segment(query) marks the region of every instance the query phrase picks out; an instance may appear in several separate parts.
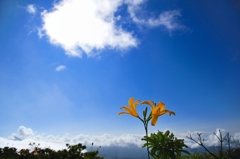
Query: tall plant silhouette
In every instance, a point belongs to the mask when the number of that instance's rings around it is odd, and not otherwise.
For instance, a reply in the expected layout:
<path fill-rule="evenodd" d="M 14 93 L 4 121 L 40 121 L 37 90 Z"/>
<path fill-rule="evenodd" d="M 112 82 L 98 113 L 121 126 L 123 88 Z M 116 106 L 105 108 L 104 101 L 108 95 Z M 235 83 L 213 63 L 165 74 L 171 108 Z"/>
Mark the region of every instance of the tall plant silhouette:
<path fill-rule="evenodd" d="M 154 126 L 155 126 L 157 122 L 159 116 L 166 114 L 173 115 L 175 115 L 175 112 L 165 109 L 165 105 L 163 102 L 159 102 L 157 106 L 154 101 L 146 100 L 148 101 L 144 101 L 136 100 L 134 103 L 134 97 L 131 97 L 128 102 L 129 107 L 127 106 L 122 106 L 121 108 L 125 110 L 125 112 L 119 112 L 118 115 L 127 114 L 137 118 L 143 123 L 146 135 L 147 149 L 148 155 L 148 159 L 150 159 L 150 154 L 148 140 L 148 123 L 152 118 L 151 125 Z M 139 103 L 149 105 L 151 108 L 151 113 L 148 114 L 148 108 L 147 106 L 143 112 L 143 118 L 142 118 L 139 116 L 137 111 L 136 108 L 137 107 Z"/>

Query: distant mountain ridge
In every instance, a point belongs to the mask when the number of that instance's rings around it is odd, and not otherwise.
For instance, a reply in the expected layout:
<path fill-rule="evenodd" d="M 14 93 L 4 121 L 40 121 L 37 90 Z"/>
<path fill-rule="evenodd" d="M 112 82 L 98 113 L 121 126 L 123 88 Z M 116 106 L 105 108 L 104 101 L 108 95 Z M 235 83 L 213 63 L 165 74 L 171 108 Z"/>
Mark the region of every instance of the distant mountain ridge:
<path fill-rule="evenodd" d="M 100 156 L 104 157 L 104 159 L 146 159 L 147 157 L 147 150 L 144 148 L 143 148 L 136 146 L 129 146 L 125 147 L 117 146 L 108 146 L 104 147 L 101 147 L 99 150 L 99 156 Z M 197 147 L 199 148 L 190 149 L 192 148 L 185 149 L 191 153 L 205 153 L 206 151 L 201 147 Z M 231 149 L 234 150 L 234 154 L 238 157 L 235 159 L 240 159 L 240 148 L 235 148 L 237 149 Z M 211 146 L 213 147 L 208 147 L 210 151 L 214 151 L 215 152 L 217 151 L 217 147 L 215 147 Z M 93 150 L 95 150 L 99 147 L 93 147 Z M 90 151 L 89 148 L 88 151 Z"/>

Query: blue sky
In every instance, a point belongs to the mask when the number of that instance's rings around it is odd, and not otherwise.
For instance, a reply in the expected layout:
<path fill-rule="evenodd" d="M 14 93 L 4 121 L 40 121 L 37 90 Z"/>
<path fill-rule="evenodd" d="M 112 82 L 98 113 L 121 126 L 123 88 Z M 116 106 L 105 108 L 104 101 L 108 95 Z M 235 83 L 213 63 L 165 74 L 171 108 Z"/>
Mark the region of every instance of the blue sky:
<path fill-rule="evenodd" d="M 140 135 L 144 134 L 143 125 L 138 119 L 128 115 L 116 115 L 121 111 L 120 107 L 127 104 L 130 97 L 135 97 L 135 99 L 161 101 L 166 104 L 166 108 L 175 112 L 176 116 L 165 115 L 160 117 L 155 127 L 149 126 L 150 133 L 159 130 L 169 130 L 178 133 L 201 131 L 211 133 L 218 128 L 224 129 L 240 137 L 240 118 L 239 114 L 240 92 L 240 17 L 240 6 L 238 1 L 231 0 L 195 1 L 173 0 L 119 0 L 113 1 L 107 0 L 97 1 L 67 0 L 63 1 L 31 0 L 15 1 L 2 0 L 0 4 L 0 102 L 1 109 L 0 116 L 0 136 L 4 139 L 11 139 L 11 133 L 23 138 L 45 135 L 63 136 L 67 133 L 71 136 L 84 135 L 97 136 L 105 134 L 116 136 L 136 134 Z M 137 107 L 139 115 L 146 106 L 141 105 Z"/>

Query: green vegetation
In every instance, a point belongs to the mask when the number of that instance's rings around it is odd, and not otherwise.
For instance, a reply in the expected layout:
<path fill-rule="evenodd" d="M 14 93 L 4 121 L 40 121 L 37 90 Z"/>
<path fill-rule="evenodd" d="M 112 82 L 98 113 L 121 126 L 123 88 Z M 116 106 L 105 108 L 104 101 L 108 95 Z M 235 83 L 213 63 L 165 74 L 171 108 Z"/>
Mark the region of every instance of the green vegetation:
<path fill-rule="evenodd" d="M 29 149 L 22 149 L 19 151 L 17 151 L 17 149 L 13 147 L 8 147 L 0 148 L 0 159 L 105 159 L 102 157 L 97 156 L 98 154 L 98 150 L 93 151 L 89 152 L 82 153 L 82 151 L 86 149 L 86 146 L 81 144 L 81 143 L 75 145 L 71 145 L 67 144 L 66 143 L 67 149 L 59 150 L 60 151 L 55 151 L 49 148 L 47 148 L 43 149 L 39 148 L 39 144 L 37 145 L 34 143 L 30 143 L 31 149 L 33 149 L 32 151 Z"/>
<path fill-rule="evenodd" d="M 176 159 L 181 157 L 183 152 L 184 153 L 191 155 L 190 154 L 189 152 L 183 149 L 184 148 L 188 148 L 188 146 L 184 144 L 184 140 L 182 139 L 177 139 L 172 132 L 171 135 L 169 130 L 168 129 L 165 133 L 158 131 L 158 133 L 156 135 L 155 133 L 150 135 L 149 137 L 147 136 L 146 136 L 141 140 L 148 141 L 148 143 L 146 142 L 143 146 L 143 148 L 147 146 L 151 149 L 150 154 L 154 159 L 160 159 L 158 158 L 165 159 Z"/>

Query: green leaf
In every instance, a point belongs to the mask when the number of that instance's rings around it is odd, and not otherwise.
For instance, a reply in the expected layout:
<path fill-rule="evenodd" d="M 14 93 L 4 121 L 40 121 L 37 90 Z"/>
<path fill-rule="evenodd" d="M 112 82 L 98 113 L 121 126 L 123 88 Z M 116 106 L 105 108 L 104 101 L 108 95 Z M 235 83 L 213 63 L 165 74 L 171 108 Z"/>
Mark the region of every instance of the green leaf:
<path fill-rule="evenodd" d="M 146 119 L 147 111 L 148 111 L 148 107 L 147 106 L 143 112 L 144 119 Z"/>
<path fill-rule="evenodd" d="M 152 117 L 151 113 L 150 113 L 147 119 L 147 121 L 149 121 L 153 118 Z"/>
<path fill-rule="evenodd" d="M 190 155 L 192 153 L 190 153 L 186 150 L 181 150 L 181 152 L 185 153 Z"/>
<path fill-rule="evenodd" d="M 167 136 L 169 135 L 170 132 L 171 131 L 167 130 L 164 135 Z"/>

